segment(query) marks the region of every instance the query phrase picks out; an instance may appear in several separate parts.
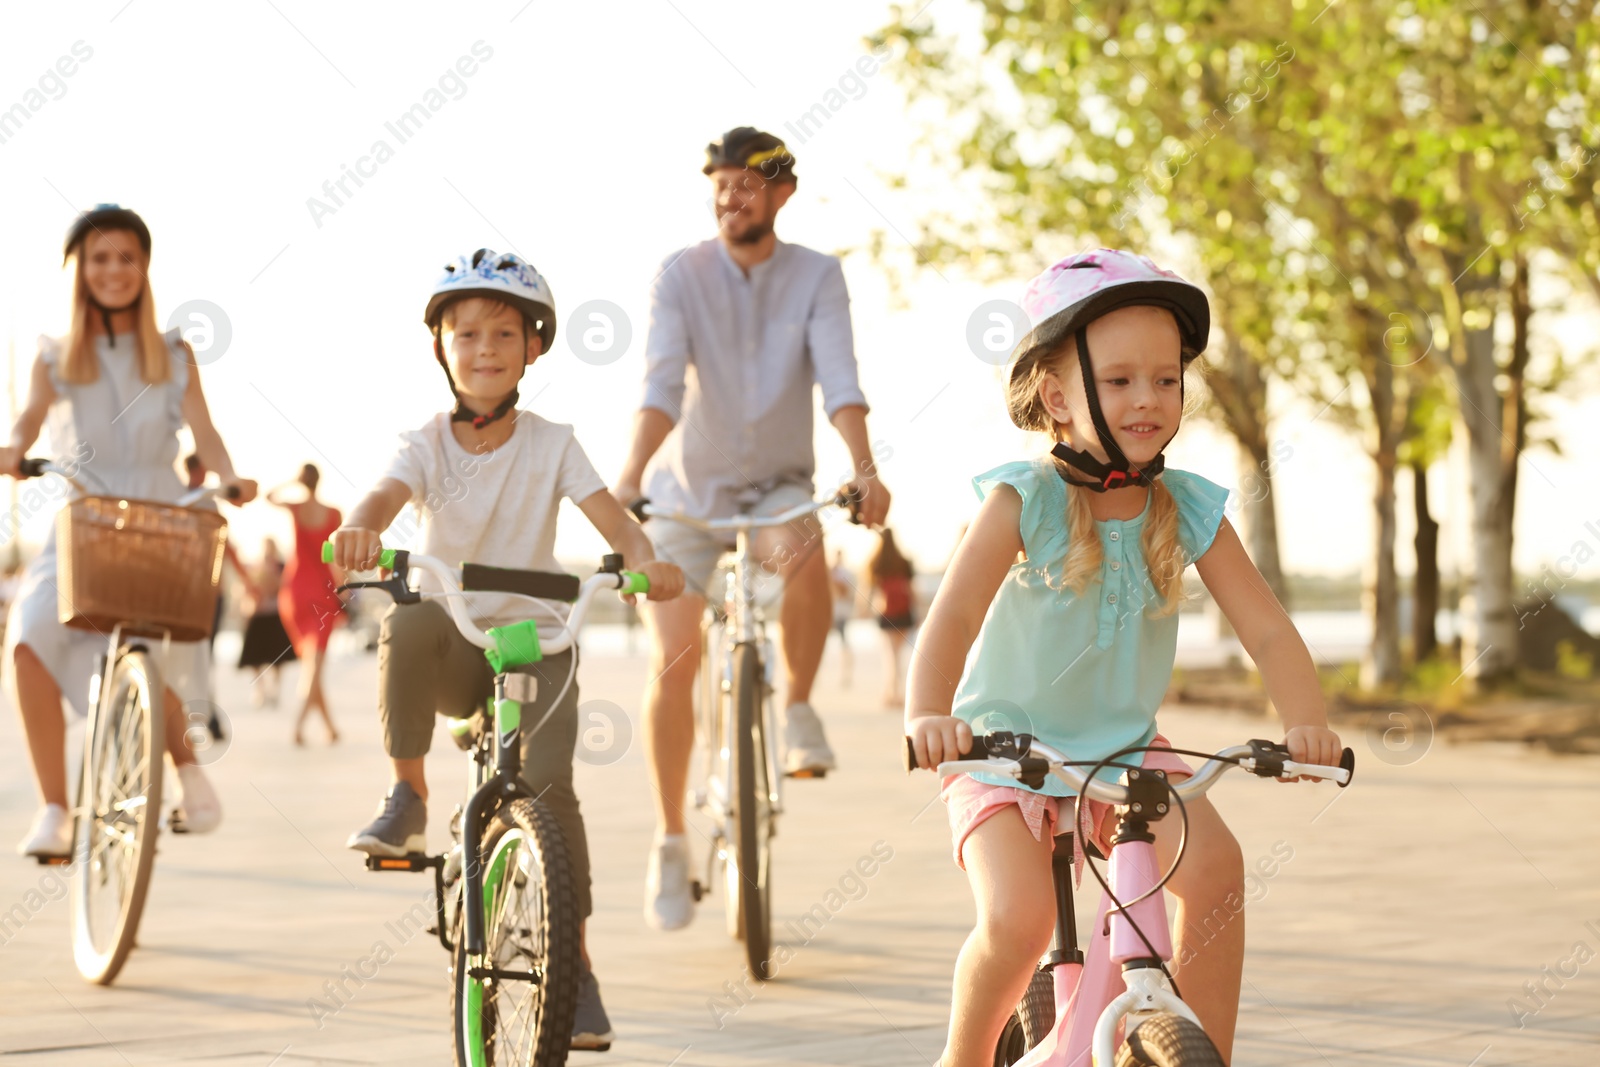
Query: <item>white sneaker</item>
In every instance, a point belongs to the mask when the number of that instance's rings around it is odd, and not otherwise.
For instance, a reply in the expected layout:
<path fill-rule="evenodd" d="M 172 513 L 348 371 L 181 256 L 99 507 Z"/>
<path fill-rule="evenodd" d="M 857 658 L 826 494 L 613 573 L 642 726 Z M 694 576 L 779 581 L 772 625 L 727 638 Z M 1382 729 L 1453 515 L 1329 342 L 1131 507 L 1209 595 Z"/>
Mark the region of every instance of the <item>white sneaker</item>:
<path fill-rule="evenodd" d="M 785 774 L 798 777 L 819 776 L 836 767 L 835 757 L 826 739 L 821 722 L 814 709 L 807 703 L 794 703 L 787 708 L 784 734 L 785 748 Z"/>
<path fill-rule="evenodd" d="M 645 917 L 647 924 L 658 930 L 675 930 L 684 928 L 692 921 L 694 910 L 689 875 L 689 850 L 685 834 L 669 834 L 658 836 L 650 852 L 647 871 Z"/>
<path fill-rule="evenodd" d="M 72 820 L 66 808 L 56 804 L 46 804 L 38 811 L 28 834 L 17 846 L 17 851 L 22 855 L 40 857 L 70 856 L 72 849 Z"/>
<path fill-rule="evenodd" d="M 176 778 L 180 788 L 172 811 L 171 828 L 174 833 L 209 833 L 218 827 L 222 819 L 220 801 L 200 766 L 192 762 L 176 766 Z"/>

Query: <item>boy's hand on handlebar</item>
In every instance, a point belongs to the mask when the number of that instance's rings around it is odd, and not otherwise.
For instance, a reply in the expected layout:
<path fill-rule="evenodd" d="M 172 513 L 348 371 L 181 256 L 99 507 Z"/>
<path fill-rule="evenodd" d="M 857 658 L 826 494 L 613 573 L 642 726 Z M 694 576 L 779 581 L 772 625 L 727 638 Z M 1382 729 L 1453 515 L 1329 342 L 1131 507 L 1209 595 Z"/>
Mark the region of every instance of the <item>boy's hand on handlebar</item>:
<path fill-rule="evenodd" d="M 917 767 L 934 770 L 940 763 L 959 759 L 972 749 L 972 732 L 968 723 L 949 714 L 917 716 L 910 721 L 907 731 L 917 758 Z"/>
<path fill-rule="evenodd" d="M 1284 742 L 1290 753 L 1290 758 L 1296 762 L 1328 766 L 1339 766 L 1342 754 L 1342 744 L 1337 734 L 1327 727 L 1304 725 L 1290 728 L 1286 733 Z M 1321 779 L 1305 776 L 1282 780 L 1288 781 L 1320 781 Z"/>
<path fill-rule="evenodd" d="M 236 478 L 223 483 L 224 487 L 228 489 L 236 490 L 236 495 L 227 496 L 223 498 L 236 505 L 243 505 L 255 499 L 260 488 L 255 480 Z"/>
<path fill-rule="evenodd" d="M 639 566 L 638 571 L 648 578 L 650 586 L 646 596 L 649 601 L 663 601 L 677 598 L 685 589 L 685 579 L 681 568 L 669 562 L 654 559 Z M 630 595 L 624 599 L 633 604 L 636 598 Z"/>
<path fill-rule="evenodd" d="M 343 526 L 335 530 L 331 538 L 334 549 L 333 563 L 341 569 L 359 571 L 369 570 L 376 566 L 382 546 L 379 532 L 359 526 Z"/>

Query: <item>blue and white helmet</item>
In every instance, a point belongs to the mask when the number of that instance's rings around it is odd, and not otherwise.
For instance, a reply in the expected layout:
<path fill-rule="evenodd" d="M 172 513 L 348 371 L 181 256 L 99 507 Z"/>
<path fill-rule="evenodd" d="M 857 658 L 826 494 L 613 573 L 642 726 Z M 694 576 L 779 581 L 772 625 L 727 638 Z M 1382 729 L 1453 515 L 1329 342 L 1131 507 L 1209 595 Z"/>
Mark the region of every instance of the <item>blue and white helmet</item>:
<path fill-rule="evenodd" d="M 556 314 L 554 298 L 548 283 L 536 269 L 515 254 L 500 254 L 490 249 L 480 248 L 470 255 L 462 256 L 446 266 L 443 273 L 433 286 L 425 311 L 425 323 L 431 329 L 438 329 L 444 307 L 455 300 L 470 296 L 493 297 L 506 301 L 519 308 L 536 330 L 542 341 L 542 351 L 549 352 L 556 332 Z"/>

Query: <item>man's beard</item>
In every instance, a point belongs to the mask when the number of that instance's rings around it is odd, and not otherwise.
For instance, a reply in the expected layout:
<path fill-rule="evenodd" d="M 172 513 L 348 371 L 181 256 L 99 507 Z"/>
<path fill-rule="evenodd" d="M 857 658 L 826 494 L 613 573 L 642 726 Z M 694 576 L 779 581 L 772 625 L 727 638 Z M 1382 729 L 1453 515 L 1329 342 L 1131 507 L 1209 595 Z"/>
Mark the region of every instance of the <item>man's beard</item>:
<path fill-rule="evenodd" d="M 774 229 L 772 220 L 768 219 L 761 222 L 752 222 L 742 234 L 729 237 L 735 244 L 744 245 L 751 245 L 759 243 L 772 234 Z"/>

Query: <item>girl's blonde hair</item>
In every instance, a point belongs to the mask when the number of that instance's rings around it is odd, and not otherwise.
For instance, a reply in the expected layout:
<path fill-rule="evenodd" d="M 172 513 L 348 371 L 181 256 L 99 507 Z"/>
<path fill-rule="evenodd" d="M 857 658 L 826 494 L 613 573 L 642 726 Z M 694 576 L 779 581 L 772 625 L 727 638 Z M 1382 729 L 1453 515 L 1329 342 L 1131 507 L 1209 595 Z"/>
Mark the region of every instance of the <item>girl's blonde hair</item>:
<path fill-rule="evenodd" d="M 62 357 L 59 372 L 64 382 L 86 384 L 97 380 L 101 371 L 95 354 L 92 317 L 100 312 L 91 299 L 86 279 L 86 248 L 96 235 L 90 234 L 73 253 L 75 266 L 69 330 L 62 340 Z M 141 251 L 142 262 L 136 264 L 145 281 L 133 308 L 135 316 L 134 343 L 142 380 L 150 385 L 170 380 L 172 372 L 169 348 L 157 320 L 148 275 L 149 257 Z"/>
<path fill-rule="evenodd" d="M 1142 532 L 1142 548 L 1152 586 L 1161 606 L 1145 613 L 1155 618 L 1175 614 L 1183 598 L 1183 573 L 1188 563 L 1178 535 L 1178 518 L 1175 500 L 1160 475 L 1149 485 L 1150 498 Z M 1044 405 L 1039 391 L 1043 377 L 1058 370 L 1069 356 L 1076 362 L 1076 341 L 1069 335 L 1051 345 L 1041 344 L 1023 352 L 1014 373 L 1010 375 L 1007 397 L 1008 412 L 1017 426 L 1049 435 L 1054 442 L 1063 440 L 1062 431 Z M 1062 586 L 1081 596 L 1091 582 L 1099 580 L 1104 561 L 1103 548 L 1089 502 L 1090 489 L 1066 482 L 1069 545 L 1063 565 Z M 1197 354 L 1185 349 L 1180 360 L 1184 373 Z M 1065 465 L 1055 458 L 1058 471 L 1064 471 Z"/>

